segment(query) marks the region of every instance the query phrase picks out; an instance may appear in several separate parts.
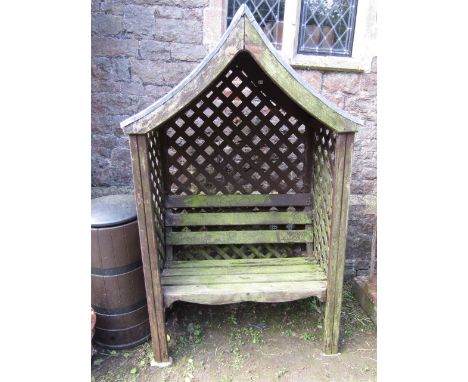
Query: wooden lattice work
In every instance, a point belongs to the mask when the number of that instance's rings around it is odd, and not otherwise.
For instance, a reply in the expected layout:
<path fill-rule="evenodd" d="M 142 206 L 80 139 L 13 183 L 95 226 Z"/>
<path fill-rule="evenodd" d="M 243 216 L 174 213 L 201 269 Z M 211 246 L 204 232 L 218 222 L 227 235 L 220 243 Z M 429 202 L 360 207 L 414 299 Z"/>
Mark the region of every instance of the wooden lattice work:
<path fill-rule="evenodd" d="M 335 147 L 336 135 L 330 130 L 322 127 L 314 130 L 312 150 L 313 159 L 312 160 L 312 195 L 314 203 L 312 216 L 313 222 L 312 226 L 314 234 L 313 250 L 316 255 L 319 262 L 325 272 L 327 271 L 327 264 L 330 245 L 330 234 L 332 206 L 333 170 L 335 156 L 334 151 Z"/>
<path fill-rule="evenodd" d="M 295 110 L 286 103 L 281 101 L 282 96 L 281 92 L 266 94 L 267 88 L 274 86 L 263 74 L 260 81 L 256 69 L 256 65 L 248 55 L 240 55 L 212 85 L 165 125 L 165 159 L 168 171 L 171 175 L 171 181 L 167 182 L 165 191 L 169 194 L 183 195 L 202 194 L 276 194 L 310 192 L 310 183 L 305 169 L 306 157 L 306 121 L 300 121 Z"/>
<path fill-rule="evenodd" d="M 157 245 L 160 258 L 160 268 L 162 269 L 166 260 L 166 251 L 164 225 L 164 187 L 162 157 L 160 133 L 157 129 L 147 134 L 150 173 L 151 187 L 152 201 L 154 208 L 154 216 L 156 231 L 158 238 Z"/>
<path fill-rule="evenodd" d="M 166 122 L 161 130 L 163 172 L 165 176 L 164 189 L 165 195 L 176 195 L 289 194 L 311 194 L 311 172 L 307 165 L 311 158 L 310 146 L 314 143 L 312 130 L 317 129 L 318 123 L 299 108 L 262 72 L 248 54 L 240 54 L 209 87 L 175 116 Z M 170 250 L 174 260 L 288 257 L 302 255 L 312 251 L 311 242 L 308 249 L 304 243 L 295 245 L 269 244 L 190 246 L 178 246 Z M 311 211 L 311 206 L 296 206 L 292 205 L 284 207 L 271 206 L 270 211 Z M 268 226 L 228 227 L 220 228 L 224 230 L 278 229 L 277 224 Z M 290 224 L 282 228 L 289 230 L 304 229 L 304 226 Z M 206 210 L 202 212 L 230 212 L 229 208 Z M 258 211 L 263 209 L 248 209 L 236 208 L 235 212 Z M 186 209 L 170 209 L 174 213 L 191 213 Z M 181 227 L 185 231 L 193 231 L 194 227 Z M 195 230 L 210 230 L 206 226 Z"/>

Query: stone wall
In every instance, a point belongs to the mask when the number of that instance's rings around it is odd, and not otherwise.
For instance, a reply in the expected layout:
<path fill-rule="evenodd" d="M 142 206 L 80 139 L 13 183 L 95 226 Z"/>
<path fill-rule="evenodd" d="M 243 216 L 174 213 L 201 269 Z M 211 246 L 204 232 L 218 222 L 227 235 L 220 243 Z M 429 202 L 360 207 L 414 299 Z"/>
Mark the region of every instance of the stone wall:
<path fill-rule="evenodd" d="M 92 186 L 99 187 L 112 186 L 114 190 L 119 187 L 127 191 L 132 179 L 128 140 L 123 134 L 119 126 L 120 121 L 143 109 L 165 94 L 189 73 L 208 52 L 203 43 L 203 14 L 209 0 L 92 0 Z M 376 84 L 377 58 L 373 59 L 371 73 L 354 73 L 308 70 L 297 70 L 303 78 L 337 105 L 364 120 L 366 125 L 358 132 L 355 142 L 346 266 L 346 276 L 365 273 L 369 266 L 372 230 L 376 220 Z"/>

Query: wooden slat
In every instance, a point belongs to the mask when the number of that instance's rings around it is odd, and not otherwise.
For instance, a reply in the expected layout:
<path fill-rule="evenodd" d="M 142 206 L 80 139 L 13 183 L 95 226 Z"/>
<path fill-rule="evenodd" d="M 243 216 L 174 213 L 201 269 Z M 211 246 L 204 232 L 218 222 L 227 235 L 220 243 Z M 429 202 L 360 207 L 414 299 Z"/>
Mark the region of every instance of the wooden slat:
<path fill-rule="evenodd" d="M 268 283 L 285 282 L 308 281 L 326 280 L 326 277 L 323 272 L 317 270 L 317 272 L 303 272 L 297 273 L 293 272 L 285 273 L 262 273 L 240 274 L 230 274 L 226 275 L 218 274 L 206 275 L 208 274 L 196 275 L 168 276 L 163 277 L 161 281 L 163 286 L 170 285 L 195 285 L 232 284 L 255 283 Z"/>
<path fill-rule="evenodd" d="M 281 302 L 290 301 L 315 296 L 323 301 L 326 295 L 327 281 L 322 280 L 320 281 L 275 282 L 271 283 L 267 282 L 261 283 L 231 284 L 195 285 L 163 286 L 164 300 L 165 307 L 169 307 L 175 301 L 184 301 L 193 303 L 217 305 L 221 304 L 236 303 L 245 301 L 266 302 Z"/>
<path fill-rule="evenodd" d="M 165 199 L 165 208 L 203 208 L 226 207 L 270 207 L 274 206 L 278 207 L 285 206 L 309 206 L 311 203 L 311 195 L 307 193 L 300 193 L 296 194 L 270 194 L 230 195 L 191 195 L 187 196 L 181 195 L 168 195 Z"/>
<path fill-rule="evenodd" d="M 254 267 L 295 265 L 310 264 L 314 265 L 316 263 L 313 259 L 305 257 L 292 257 L 290 258 L 281 258 L 259 259 L 242 259 L 220 260 L 201 260 L 179 261 L 174 261 L 166 264 L 166 268 L 170 269 L 179 268 L 200 268 L 233 267 L 239 266 L 240 267 Z"/>
<path fill-rule="evenodd" d="M 290 273 L 297 273 L 308 272 L 317 273 L 319 272 L 324 273 L 320 268 L 302 264 L 295 264 L 297 265 L 274 266 L 241 266 L 221 267 L 223 266 L 207 268 L 196 267 L 192 268 L 165 268 L 162 274 L 162 277 L 177 276 L 184 276 L 199 275 L 203 271 L 211 275 L 233 275 L 256 274 Z"/>
<path fill-rule="evenodd" d="M 216 231 L 194 232 L 173 232 L 167 235 L 167 245 L 186 245 L 241 244 L 266 243 L 302 243 L 312 241 L 313 235 L 311 230 L 297 230 L 293 231 L 287 230 L 259 230 L 255 231 Z"/>
<path fill-rule="evenodd" d="M 165 222 L 166 226 L 189 226 L 234 225 L 260 225 L 279 224 L 283 225 L 288 224 L 311 224 L 312 220 L 311 215 L 304 211 L 292 212 L 278 212 L 272 211 L 270 212 L 247 212 L 225 213 L 188 213 L 174 214 L 170 212 L 166 213 Z"/>

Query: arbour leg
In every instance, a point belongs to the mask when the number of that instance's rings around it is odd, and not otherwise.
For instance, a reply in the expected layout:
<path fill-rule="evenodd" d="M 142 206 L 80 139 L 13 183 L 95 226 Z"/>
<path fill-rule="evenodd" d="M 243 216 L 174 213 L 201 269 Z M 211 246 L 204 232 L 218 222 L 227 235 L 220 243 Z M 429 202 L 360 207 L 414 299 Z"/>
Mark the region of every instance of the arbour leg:
<path fill-rule="evenodd" d="M 132 154 L 132 168 L 133 172 L 139 231 L 145 285 L 148 308 L 154 360 L 153 365 L 162 367 L 170 365 L 172 360 L 168 355 L 168 350 L 165 323 L 163 299 L 160 281 L 159 258 L 157 247 L 157 237 L 154 222 L 154 208 L 152 204 L 147 142 L 145 135 L 130 135 L 130 146 Z"/>
<path fill-rule="evenodd" d="M 330 240 L 330 247 L 328 261 L 327 284 L 327 296 L 325 305 L 323 349 L 325 354 L 336 354 L 338 351 L 338 345 L 340 330 L 340 325 L 342 298 L 344 268 L 346 243 L 350 186 L 351 168 L 352 150 L 354 137 L 354 133 L 337 135 L 335 153 L 334 180 L 332 206 L 332 222 Z"/>

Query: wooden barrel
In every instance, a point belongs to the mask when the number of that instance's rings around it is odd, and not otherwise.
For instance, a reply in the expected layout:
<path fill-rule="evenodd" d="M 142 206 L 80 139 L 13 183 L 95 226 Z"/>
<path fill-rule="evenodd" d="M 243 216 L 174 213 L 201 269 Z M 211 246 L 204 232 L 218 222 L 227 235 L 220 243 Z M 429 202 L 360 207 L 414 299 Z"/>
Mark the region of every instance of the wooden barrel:
<path fill-rule="evenodd" d="M 91 245 L 92 261 L 91 275 L 92 291 L 92 306 L 97 316 L 94 339 L 95 343 L 106 348 L 124 349 L 135 346 L 145 341 L 150 337 L 150 333 L 139 238 L 134 195 L 113 195 L 92 199 Z"/>

